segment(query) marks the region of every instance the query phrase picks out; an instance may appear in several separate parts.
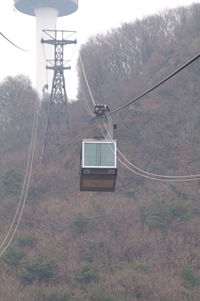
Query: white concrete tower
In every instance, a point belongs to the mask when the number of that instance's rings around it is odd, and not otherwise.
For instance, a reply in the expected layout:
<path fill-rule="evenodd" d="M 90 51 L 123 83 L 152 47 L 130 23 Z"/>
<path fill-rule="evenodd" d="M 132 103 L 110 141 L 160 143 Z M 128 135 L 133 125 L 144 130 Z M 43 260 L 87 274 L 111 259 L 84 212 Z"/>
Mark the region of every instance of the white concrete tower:
<path fill-rule="evenodd" d="M 74 13 L 78 8 L 78 0 L 14 0 L 16 9 L 25 14 L 31 15 L 32 16 L 36 16 L 36 77 L 36 89 L 41 96 L 42 89 L 46 83 L 46 63 L 44 55 L 43 47 L 44 47 L 41 43 L 41 38 L 45 36 L 42 30 L 48 29 L 49 30 L 56 30 L 57 17 L 61 16 L 65 16 Z M 54 55 L 54 50 L 52 46 L 47 45 L 45 48 L 46 59 L 53 59 Z"/>

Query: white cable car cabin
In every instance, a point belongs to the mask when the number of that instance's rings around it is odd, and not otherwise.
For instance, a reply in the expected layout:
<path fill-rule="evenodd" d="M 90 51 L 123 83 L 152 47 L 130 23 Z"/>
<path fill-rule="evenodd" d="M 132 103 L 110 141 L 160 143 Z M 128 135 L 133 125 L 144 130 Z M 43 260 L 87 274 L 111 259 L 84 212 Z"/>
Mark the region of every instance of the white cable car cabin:
<path fill-rule="evenodd" d="M 81 160 L 80 183 L 80 191 L 114 191 L 117 177 L 117 161 L 116 140 L 102 139 L 83 139 L 82 142 Z"/>

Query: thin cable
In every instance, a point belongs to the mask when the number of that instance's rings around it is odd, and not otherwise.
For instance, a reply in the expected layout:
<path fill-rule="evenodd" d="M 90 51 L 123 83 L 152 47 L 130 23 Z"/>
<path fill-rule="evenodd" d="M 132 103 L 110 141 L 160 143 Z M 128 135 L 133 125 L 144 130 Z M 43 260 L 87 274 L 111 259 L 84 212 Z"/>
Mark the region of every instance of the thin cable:
<path fill-rule="evenodd" d="M 158 174 L 146 171 L 138 167 L 132 163 L 127 159 L 125 155 L 123 155 L 121 151 L 117 148 L 117 150 L 121 157 L 129 164 L 137 170 L 143 172 L 145 174 L 152 176 L 163 178 L 173 178 L 171 179 L 175 178 L 179 179 L 180 178 L 188 178 L 186 179 L 191 178 L 191 179 L 194 178 L 199 178 L 200 180 L 200 174 L 190 175 L 175 175 L 177 176 L 170 175 L 166 175 Z M 108 130 L 105 125 L 105 121 L 104 123 L 104 127 L 106 128 L 109 138 L 112 140 L 111 136 Z"/>
<path fill-rule="evenodd" d="M 165 181 L 174 181 L 178 182 L 189 181 L 195 181 L 200 180 L 200 175 L 195 175 L 189 176 L 191 175 L 185 176 L 170 176 L 160 175 L 152 173 L 146 172 L 146 171 L 139 168 L 133 164 L 120 152 L 118 148 L 117 147 L 117 151 L 122 157 L 122 158 L 137 170 L 142 171 L 140 172 L 136 171 L 131 168 L 118 157 L 119 162 L 122 164 L 131 171 L 136 174 L 141 176 L 152 180 Z M 104 122 L 104 128 L 106 128 L 108 135 L 110 140 L 113 140 L 105 124 Z M 100 122 L 100 127 L 102 132 L 105 138 L 105 136 Z M 140 173 L 143 172 L 144 174 Z"/>
<path fill-rule="evenodd" d="M 94 116 L 94 114 L 91 108 L 90 107 L 88 102 L 87 99 L 85 92 L 84 86 L 82 80 L 80 80 L 81 89 L 83 92 L 83 102 L 86 110 L 90 116 Z"/>
<path fill-rule="evenodd" d="M 129 161 L 119 150 L 118 148 L 118 152 L 125 161 L 126 161 L 133 167 L 137 170 L 142 172 L 148 175 L 151 175 L 156 177 L 167 178 L 192 178 L 190 179 L 195 178 L 199 178 L 200 180 L 200 174 L 190 175 L 176 175 L 178 176 L 168 175 L 170 176 L 166 175 L 158 174 L 146 171 L 138 167 Z"/>
<path fill-rule="evenodd" d="M 124 109 L 133 103 L 137 102 L 139 100 L 151 92 L 164 83 L 181 71 L 198 59 L 200 56 L 200 52 L 199 54 L 195 56 L 183 65 L 182 66 L 178 68 L 173 72 L 169 75 L 163 79 L 161 80 L 151 88 L 147 90 L 143 93 L 127 103 L 127 104 L 121 106 L 117 108 L 110 112 L 110 114 L 111 114 L 115 113 Z"/>
<path fill-rule="evenodd" d="M 185 181 L 200 180 L 200 174 L 195 175 L 191 175 L 181 176 L 183 175 L 173 176 L 161 175 L 148 172 L 139 168 L 132 163 L 120 152 L 118 148 L 117 149 L 118 153 L 120 154 L 125 161 L 137 170 L 144 173 L 145 175 L 135 171 L 129 167 L 123 162 L 119 159 L 120 162 L 130 170 L 136 174 L 147 178 L 150 179 L 162 181 Z M 181 67 L 177 69 L 170 75 L 164 79 L 162 80 L 156 85 L 146 92 L 134 99 L 133 101 L 126 105 L 119 108 L 125 107 L 129 105 L 139 99 L 143 96 L 150 92 L 166 81 L 173 76 L 179 72 L 198 58 L 200 57 L 200 54 L 196 56 Z M 95 102 L 89 86 L 85 71 L 83 72 L 88 89 L 90 92 L 91 97 L 93 101 L 93 105 Z M 108 131 L 107 127 L 105 127 L 107 130 L 109 138 L 112 140 L 112 139 L 109 132 Z M 114 111 L 109 112 L 109 114 L 116 112 L 118 110 L 114 110 Z M 83 65 L 81 59 L 81 66 L 84 71 Z M 105 137 L 102 127 L 101 128 L 102 133 Z M 158 178 L 162 178 L 163 179 L 158 179 Z M 101 127 L 101 122 L 100 125 Z"/>
<path fill-rule="evenodd" d="M 29 167 L 31 158 L 31 154 L 33 146 L 34 137 L 35 129 L 36 112 L 36 110 L 34 116 L 32 131 L 31 138 L 31 140 L 29 150 L 27 162 L 25 175 L 23 185 L 21 192 L 21 193 L 18 206 L 12 223 L 10 229 L 7 234 L 5 238 L 0 247 L 1 248 L 11 231 L 16 219 L 20 205 L 21 205 L 22 199 L 24 192 L 26 184 L 26 180 L 29 172 Z"/>
<path fill-rule="evenodd" d="M 84 75 L 84 76 L 88 90 L 91 97 L 91 99 L 93 103 L 94 107 L 96 103 L 95 102 L 90 88 L 87 78 L 84 67 L 82 61 L 81 54 L 79 58 L 80 60 L 81 68 Z"/>
<path fill-rule="evenodd" d="M 32 172 L 32 168 L 34 156 L 35 143 L 36 139 L 37 130 L 37 126 L 36 125 L 35 129 L 33 146 L 32 153 L 31 157 L 30 166 L 28 177 L 27 186 L 25 193 L 23 202 L 19 217 L 13 233 L 10 239 L 5 247 L 0 254 L 0 258 L 7 249 L 11 243 L 15 235 L 21 220 L 24 209 L 26 202 L 28 191 L 30 183 L 31 176 Z"/>
<path fill-rule="evenodd" d="M 22 215 L 24 208 L 27 196 L 29 186 L 30 182 L 32 168 L 34 153 L 35 142 L 36 140 L 37 126 L 38 118 L 37 119 L 35 124 L 34 125 L 33 140 L 32 146 L 30 148 L 32 149 L 32 153 L 30 159 L 30 167 L 28 177 L 27 185 L 25 193 L 24 198 L 22 205 L 22 206 L 17 223 L 13 232 L 13 233 L 8 242 L 0 254 L 0 258 L 7 249 L 11 243 L 13 239 L 18 228 L 19 224 L 21 220 Z M 36 116 L 38 117 L 38 115 Z M 39 109 L 39 106 L 38 107 Z"/>
<path fill-rule="evenodd" d="M 178 182 L 199 181 L 200 179 L 200 178 L 192 179 L 161 179 L 145 175 L 138 172 L 137 172 L 131 168 L 125 163 L 120 159 L 118 157 L 118 161 L 122 164 L 130 171 L 137 175 L 141 176 L 148 179 L 153 180 L 164 182 Z"/>
<path fill-rule="evenodd" d="M 25 187 L 26 180 L 28 172 L 28 168 L 29 164 L 30 156 L 32 141 L 32 137 L 30 143 L 28 157 L 26 167 L 24 179 L 22 188 L 20 196 L 18 203 L 18 204 L 14 217 L 8 232 L 7 233 L 3 241 L 0 246 L 0 250 L 2 248 L 7 239 L 9 235 L 12 230 L 14 224 L 17 217 L 18 211 L 19 211 L 22 200 L 23 195 Z M 33 134 L 34 124 L 34 120 L 33 122 L 32 133 L 31 138 Z"/>
<path fill-rule="evenodd" d="M 7 38 L 1 31 L 0 34 L 4 39 L 5 39 L 11 44 L 20 50 L 26 52 L 31 52 L 28 50 L 26 50 L 20 47 Z"/>
<path fill-rule="evenodd" d="M 38 123 L 39 109 L 39 103 L 37 99 L 36 101 L 36 108 L 34 116 L 31 139 L 29 150 L 29 152 L 27 162 L 26 171 L 24 179 L 23 185 L 19 202 L 16 212 L 9 230 L 6 235 L 3 242 L 1 243 L 0 248 L 0 250 L 3 246 L 5 248 L 1 251 L 0 256 L 0 258 L 7 249 L 11 243 L 19 226 L 25 205 L 31 178 L 32 168 L 34 155 L 36 140 Z M 4 245 L 8 238 L 12 229 L 14 231 L 13 232 L 5 247 Z M 13 229 L 14 223 L 15 225 L 16 219 L 17 221 L 14 230 Z M 18 220 L 17 219 L 17 217 L 19 209 L 20 209 Z M 21 210 L 20 208 L 21 202 L 22 203 Z M 22 200 L 24 194 L 24 198 L 22 202 Z"/>

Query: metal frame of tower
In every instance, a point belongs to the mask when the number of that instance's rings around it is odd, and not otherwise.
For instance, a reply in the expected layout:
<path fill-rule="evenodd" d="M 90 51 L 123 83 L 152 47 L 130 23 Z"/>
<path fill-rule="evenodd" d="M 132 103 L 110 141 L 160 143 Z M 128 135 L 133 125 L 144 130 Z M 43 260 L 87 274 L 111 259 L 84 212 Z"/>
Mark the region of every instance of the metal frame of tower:
<path fill-rule="evenodd" d="M 67 61 L 64 60 L 64 46 L 67 45 L 76 43 L 76 40 L 68 40 L 64 39 L 64 34 L 70 32 L 65 30 L 42 30 L 51 38 L 46 40 L 42 39 L 41 43 L 49 44 L 54 46 L 54 60 L 47 60 L 47 63 L 51 63 L 51 66 L 46 66 L 47 69 L 55 71 L 52 82 L 52 86 L 48 109 L 47 118 L 47 124 L 45 136 L 44 141 L 44 145 L 41 159 L 43 160 L 47 152 L 51 153 L 62 152 L 63 148 L 66 143 L 66 140 L 70 130 L 68 108 L 68 102 L 66 90 L 65 85 L 64 70 L 70 69 L 70 67 L 65 65 Z M 58 34 L 61 34 L 61 39 L 58 39 Z"/>

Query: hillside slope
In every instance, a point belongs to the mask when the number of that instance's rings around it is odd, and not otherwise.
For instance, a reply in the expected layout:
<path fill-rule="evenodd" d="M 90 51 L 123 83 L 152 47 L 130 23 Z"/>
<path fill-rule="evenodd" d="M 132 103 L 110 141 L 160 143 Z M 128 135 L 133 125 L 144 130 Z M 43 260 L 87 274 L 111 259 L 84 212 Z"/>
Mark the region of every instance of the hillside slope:
<path fill-rule="evenodd" d="M 134 301 L 138 300 L 149 301 L 198 301 L 200 292 L 200 241 L 199 237 L 200 225 L 199 181 L 177 182 L 155 181 L 136 175 L 119 163 L 117 187 L 114 193 L 98 192 L 79 192 L 79 163 L 81 139 L 93 137 L 98 129 L 97 124 L 93 118 L 87 115 L 83 101 L 83 84 L 79 90 L 79 101 L 70 105 L 72 131 L 64 150 L 58 154 L 53 154 L 43 164 L 40 160 L 43 137 L 45 107 L 41 109 L 37 146 L 28 198 L 20 225 L 14 240 L 0 260 L 0 300 L 5 301 Z M 105 35 L 95 37 L 82 47 L 81 54 L 94 98 L 97 103 L 107 103 L 112 110 L 132 99 L 139 93 L 170 73 L 198 52 L 199 39 L 200 5 L 194 5 L 189 8 L 181 8 L 164 12 L 121 27 Z M 199 140 L 199 61 L 196 62 L 141 101 L 114 115 L 114 121 L 117 125 L 116 136 L 120 151 L 132 162 L 139 167 L 153 173 L 168 175 L 183 175 L 200 173 Z M 16 210 L 25 169 L 34 108 L 35 95 L 29 81 L 23 77 L 7 78 L 0 86 L 0 103 L 2 110 L 0 118 L 1 134 L 0 141 L 1 191 L 0 214 L 0 241 L 3 241 Z M 84 83 L 84 77 L 79 65 L 79 80 Z M 86 97 L 92 107 L 90 97 L 85 86 Z"/>

